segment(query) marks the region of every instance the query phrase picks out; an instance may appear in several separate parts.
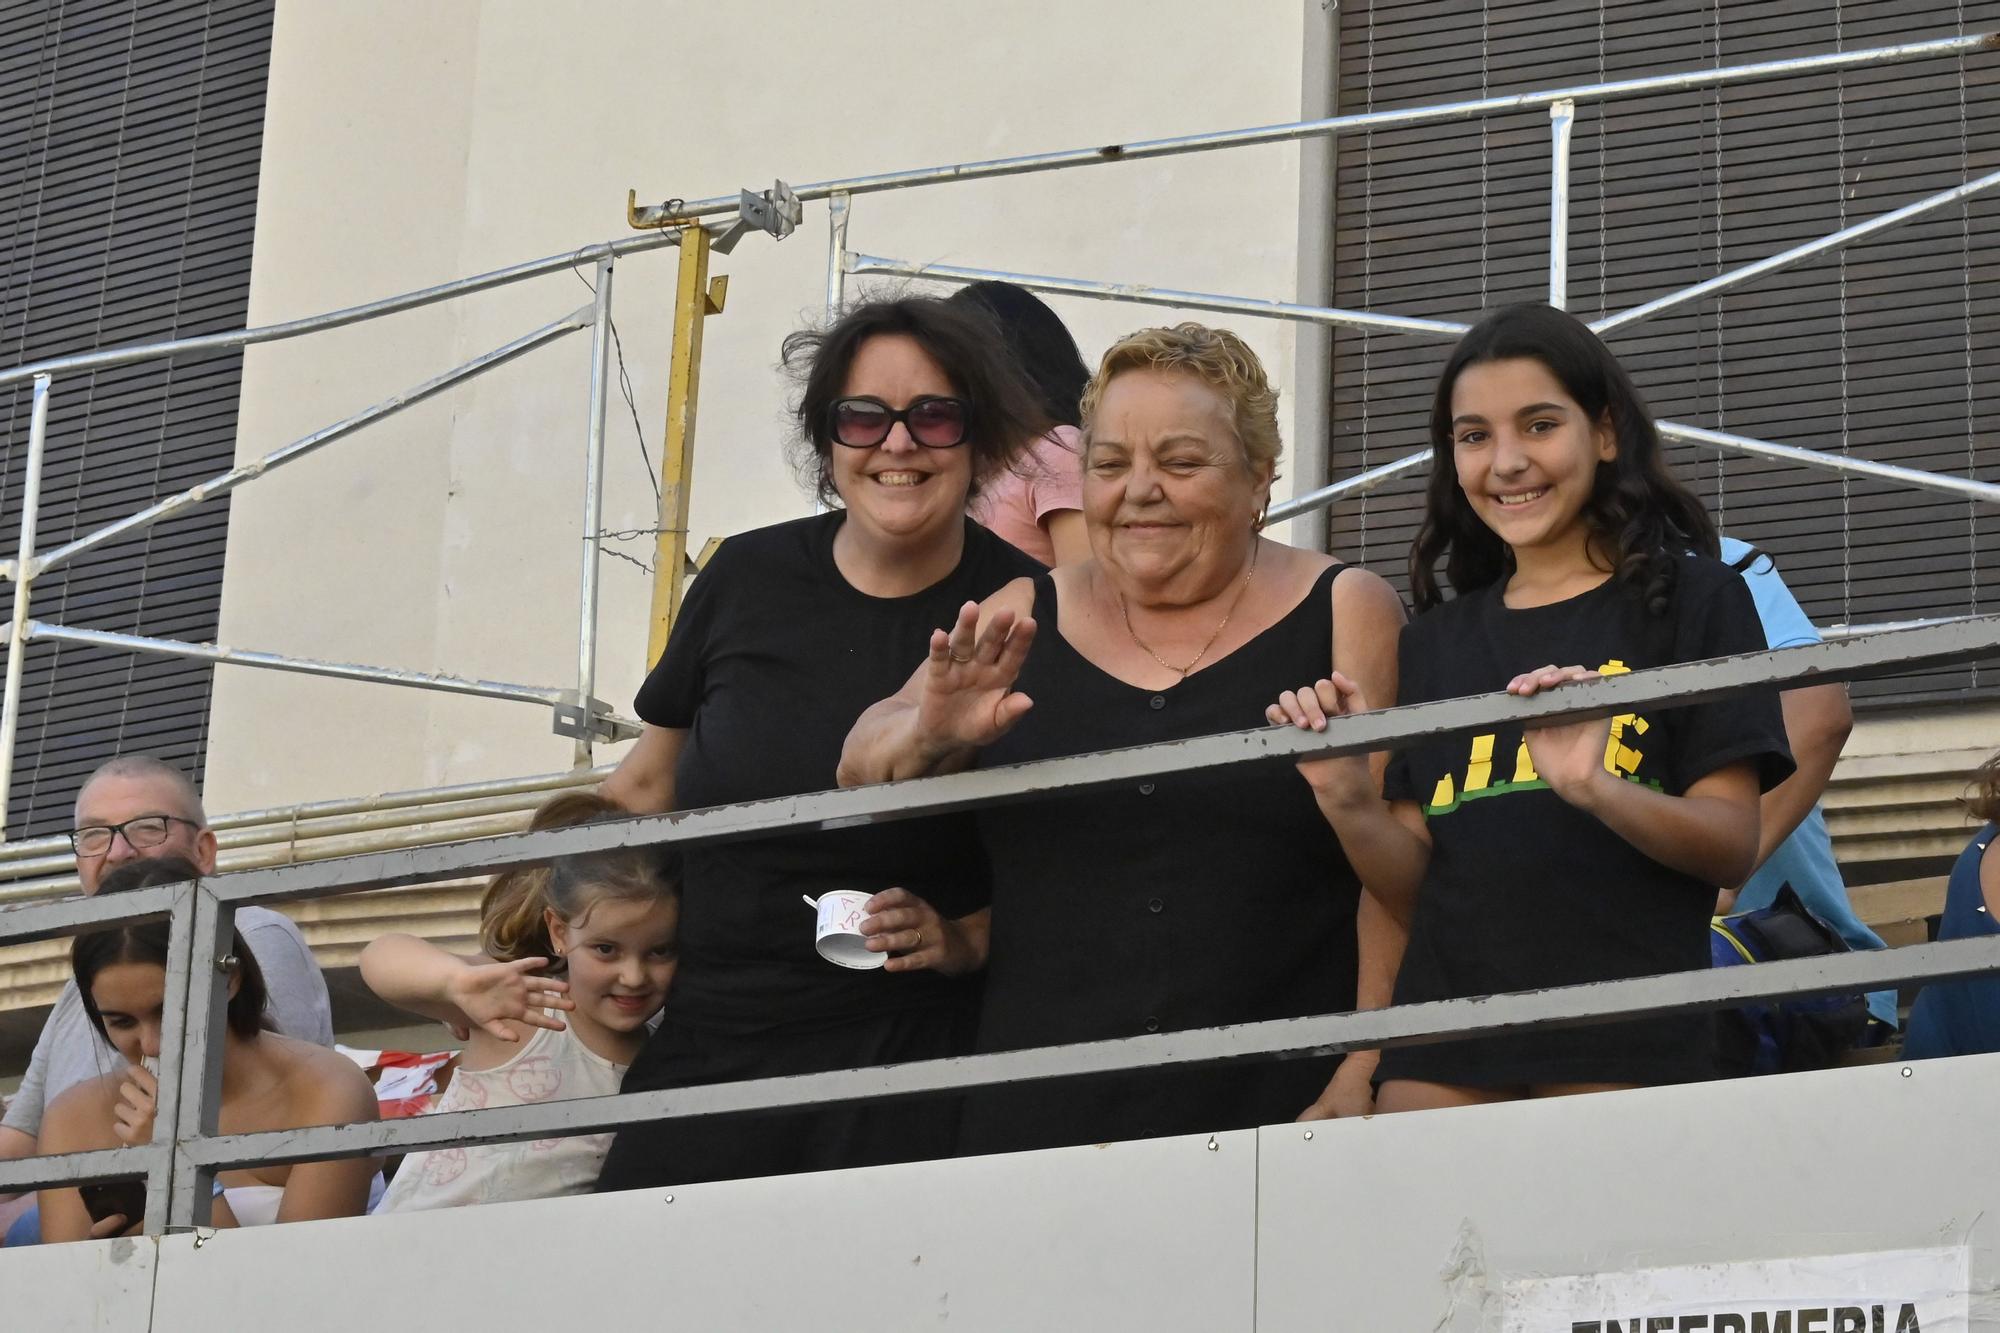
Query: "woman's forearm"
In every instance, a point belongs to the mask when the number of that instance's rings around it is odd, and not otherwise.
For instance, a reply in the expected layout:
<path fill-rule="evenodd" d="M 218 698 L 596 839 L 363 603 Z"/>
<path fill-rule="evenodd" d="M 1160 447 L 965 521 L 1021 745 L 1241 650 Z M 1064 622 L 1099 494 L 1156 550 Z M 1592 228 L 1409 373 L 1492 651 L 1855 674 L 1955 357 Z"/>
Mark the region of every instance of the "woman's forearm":
<path fill-rule="evenodd" d="M 1759 819 L 1753 784 L 1749 800 L 1694 791 L 1676 797 L 1606 773 L 1576 797 L 1568 797 L 1652 860 L 1715 887 L 1740 885 L 1753 868 L 1758 848 Z"/>
<path fill-rule="evenodd" d="M 1338 797 L 1316 790 L 1316 800 L 1340 842 L 1347 859 L 1367 891 L 1405 930 L 1413 919 L 1416 896 L 1428 864 L 1431 849 L 1428 842 L 1399 817 L 1390 802 L 1378 796 Z"/>
<path fill-rule="evenodd" d="M 964 769 L 972 756 L 970 748 L 954 751 L 927 744 L 919 733 L 917 705 L 893 696 L 871 706 L 858 719 L 846 738 L 835 777 L 839 786 L 848 787 L 934 775 Z"/>

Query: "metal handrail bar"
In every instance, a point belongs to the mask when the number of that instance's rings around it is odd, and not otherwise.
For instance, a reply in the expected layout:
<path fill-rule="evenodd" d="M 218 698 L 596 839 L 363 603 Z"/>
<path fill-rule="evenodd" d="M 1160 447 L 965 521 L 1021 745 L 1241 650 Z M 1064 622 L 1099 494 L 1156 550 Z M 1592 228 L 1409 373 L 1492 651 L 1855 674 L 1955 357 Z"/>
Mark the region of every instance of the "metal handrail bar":
<path fill-rule="evenodd" d="M 278 1164 L 605 1131 L 636 1123 L 960 1092 L 996 1084 L 1263 1059 L 1303 1058 L 1717 1009 L 1760 1000 L 1865 991 L 2000 972 L 2000 938 L 1981 938 L 1790 960 L 1476 997 L 855 1069 L 359 1123 L 209 1137 L 186 1146 L 190 1160 L 217 1171 L 255 1163 Z"/>
<path fill-rule="evenodd" d="M 171 1153 L 171 1146 L 163 1142 L 62 1154 L 0 1160 L 0 1192 L 7 1193 L 72 1184 L 76 1185 L 141 1178 L 153 1171 L 164 1155 Z"/>
<path fill-rule="evenodd" d="M 940 263 L 926 263 L 848 252 L 845 257 L 845 269 L 851 275 L 886 275 L 953 283 L 1000 281 L 1035 290 L 1089 298 L 1210 311 L 1454 340 L 1471 327 L 1463 322 L 1435 320 L 1224 294 L 1187 291 L 1134 283 L 1116 283 L 987 269 Z"/>
<path fill-rule="evenodd" d="M 1138 284 L 1122 284 L 940 264 L 921 264 L 856 254 L 851 272 L 895 275 L 942 282 L 1007 281 L 1031 289 L 1114 300 L 1234 312 L 1255 317 L 1371 328 L 1394 333 L 1456 337 L 1469 325 L 1209 293 L 1182 292 Z M 1749 455 L 1783 460 L 1809 468 L 1864 476 L 1920 490 L 1931 490 L 2000 506 L 2000 484 L 1803 448 L 1661 419 L 1655 423 L 1663 438 L 1718 447 Z M 1349 494 L 1362 493 L 1429 459 L 1426 450 L 1274 506 L 1266 520 L 1275 523 L 1330 504 Z"/>
<path fill-rule="evenodd" d="M 1955 623 L 1633 672 L 1525 699 L 1503 694 L 1444 700 L 1335 719 L 1324 734 L 1269 728 L 921 780 L 505 837 L 218 877 L 204 882 L 0 911 L 0 939 L 37 939 L 172 908 L 179 972 L 170 966 L 168 1011 L 185 1014 L 184 1026 L 171 1032 L 162 1061 L 181 1075 L 163 1085 L 161 1124 L 174 1124 L 173 1158 L 149 1170 L 149 1188 L 171 1174 L 171 1200 L 149 1196 L 147 1227 L 205 1220 L 206 1184 L 219 1164 L 349 1155 L 461 1138 L 469 1127 L 518 1138 L 555 1130 L 854 1097 L 908 1095 L 1012 1079 L 1439 1039 L 1447 1035 L 1717 1006 L 1760 995 L 1871 988 L 1891 978 L 1938 979 L 2000 968 L 2000 941 L 1954 942 L 1892 957 L 1858 955 L 1441 1004 L 1134 1039 L 1102 1046 L 1010 1053 L 942 1066 L 860 1071 L 782 1084 L 652 1093 L 492 1113 L 475 1122 L 442 1116 L 429 1123 L 305 1129 L 227 1138 L 215 1134 L 224 974 L 203 964 L 223 951 L 239 904 L 284 901 L 617 846 L 715 840 L 894 819 L 1237 764 L 1371 751 L 1431 736 L 1524 721 L 1597 716 L 1810 680 L 1817 682 L 2000 655 L 2000 613 Z M 4 1177 L 14 1184 L 37 1184 L 39 1168 L 19 1167 Z"/>
<path fill-rule="evenodd" d="M 1323 734 L 1268 727 L 912 780 L 809 793 L 737 804 L 222 875 L 203 886 L 231 905 L 276 904 L 355 885 L 388 887 L 499 870 L 563 855 L 666 843 L 685 844 L 850 827 L 1027 800 L 1260 761 L 1287 761 L 1384 750 L 1423 739 L 1528 722 L 1598 717 L 1659 706 L 1680 706 L 1750 689 L 1839 681 L 2000 656 L 2000 612 L 1961 621 L 1641 670 L 1525 698 L 1499 693 L 1413 704 L 1330 720 Z M 10 917 L 0 911 L 0 939 Z"/>
<path fill-rule="evenodd" d="M 370 424 L 425 401 L 448 388 L 475 377 L 590 324 L 595 308 L 588 304 L 566 316 L 335 423 L 308 434 L 248 464 L 244 464 L 86 534 L 33 561 L 34 573 L 41 574 L 95 547 L 163 521 L 307 455 Z"/>
<path fill-rule="evenodd" d="M 1591 322 L 1589 327 L 1600 335 L 1666 310 L 1742 284 L 1920 216 L 2000 185 L 1999 170 L 1786 250 Z"/>
<path fill-rule="evenodd" d="M 1988 504 L 2000 505 L 2000 484 L 1898 466 L 1829 452 L 1775 443 L 1733 433 L 1658 419 L 1655 424 L 1661 438 L 1694 444 L 1708 445 L 1748 455 L 1790 462 L 1805 467 L 1862 476 L 1917 489 L 1946 493 Z"/>
<path fill-rule="evenodd" d="M 2000 47 L 2000 33 L 1976 33 L 1903 44 L 1642 77 L 1446 103 L 1058 151 L 831 180 L 792 188 L 800 202 L 907 188 L 1258 145 L 1285 143 L 1313 137 L 1373 131 L 1547 107 L 1561 101 L 1588 102 L 1982 51 Z M 633 216 L 636 226 L 671 225 L 674 221 L 736 213 L 741 203 L 738 194 L 639 208 Z"/>
<path fill-rule="evenodd" d="M 175 904 L 175 896 L 186 885 L 158 885 L 108 896 L 76 897 L 59 902 L 0 909 L 0 943 L 14 945 L 73 935 L 86 930 L 169 915 Z"/>
<path fill-rule="evenodd" d="M 586 245 L 577 249 L 359 305 L 269 325 L 250 327 L 223 333 L 129 345 L 47 359 L 0 371 L 0 387 L 42 374 L 59 375 L 165 357 L 215 354 L 246 346 L 294 338 L 349 325 L 538 277 L 603 259 L 678 245 L 680 232 L 664 231 Z"/>
<path fill-rule="evenodd" d="M 1423 449 L 1278 504 L 1271 505 L 1265 516 L 1266 525 L 1279 523 L 1311 510 L 1329 507 L 1338 500 L 1352 496 L 1364 494 L 1395 478 L 1425 465 L 1431 460 L 1431 450 Z"/>
<path fill-rule="evenodd" d="M 2000 939 L 1984 938 L 1771 962 L 1752 968 L 1710 969 L 1560 987 L 883 1066 L 350 1124 L 203 1137 L 180 1146 L 191 1163 L 214 1171 L 258 1163 L 279 1164 L 606 1131 L 635 1123 L 955 1092 L 1004 1083 L 1259 1059 L 1318 1058 L 1349 1052 L 1717 1009 L 1761 1000 L 1850 993 L 2000 972 Z M 0 1190 L 130 1177 L 146 1170 L 147 1147 L 0 1162 Z"/>
<path fill-rule="evenodd" d="M 574 701 L 575 690 L 472 679 L 396 668 L 339 663 L 233 648 L 225 645 L 203 644 L 30 621 L 26 637 L 75 643 L 118 650 L 334 678 L 390 684 L 468 696 L 550 705 Z"/>

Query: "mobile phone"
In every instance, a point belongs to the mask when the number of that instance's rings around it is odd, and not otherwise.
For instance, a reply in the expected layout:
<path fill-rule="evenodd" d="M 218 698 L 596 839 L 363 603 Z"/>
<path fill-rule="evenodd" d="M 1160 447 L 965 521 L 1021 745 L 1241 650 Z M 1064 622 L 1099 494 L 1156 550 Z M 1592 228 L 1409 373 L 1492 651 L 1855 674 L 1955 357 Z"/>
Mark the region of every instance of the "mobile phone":
<path fill-rule="evenodd" d="M 78 1188 L 83 1204 L 93 1221 L 101 1221 L 114 1215 L 123 1215 L 128 1225 L 139 1223 L 144 1217 L 146 1192 L 143 1180 L 126 1181 L 83 1185 Z"/>

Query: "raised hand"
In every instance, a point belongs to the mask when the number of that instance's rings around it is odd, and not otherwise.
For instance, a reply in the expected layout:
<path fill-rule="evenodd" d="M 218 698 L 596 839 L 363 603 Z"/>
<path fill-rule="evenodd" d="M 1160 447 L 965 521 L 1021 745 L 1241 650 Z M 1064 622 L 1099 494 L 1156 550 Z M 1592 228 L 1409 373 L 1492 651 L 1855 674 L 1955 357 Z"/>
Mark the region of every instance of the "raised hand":
<path fill-rule="evenodd" d="M 1275 726 L 1289 725 L 1304 730 L 1323 732 L 1330 717 L 1357 715 L 1369 711 L 1369 705 L 1359 685 L 1338 671 L 1298 690 L 1286 690 L 1266 710 L 1267 722 Z M 1315 793 L 1338 803 L 1350 804 L 1379 794 L 1365 753 L 1301 761 L 1296 765 Z"/>
<path fill-rule="evenodd" d="M 113 1110 L 113 1133 L 124 1143 L 130 1145 L 148 1144 L 152 1141 L 158 1089 L 157 1077 L 143 1066 L 131 1066 L 120 1086 L 120 1098 Z"/>
<path fill-rule="evenodd" d="M 996 610 L 981 629 L 977 603 L 965 603 L 950 630 L 933 631 L 917 709 L 916 729 L 922 747 L 934 757 L 984 746 L 1001 737 L 1032 705 L 1030 698 L 1012 690 L 1035 634 L 1035 622 L 1008 609 Z"/>
<path fill-rule="evenodd" d="M 1608 775 L 1603 762 L 1611 732 L 1609 717 L 1549 724 L 1530 724 L 1524 728 L 1524 740 L 1537 773 L 1559 796 L 1573 804 L 1585 805 Z M 1559 667 L 1552 665 L 1516 676 L 1506 688 L 1509 693 L 1525 697 L 1575 682 L 1599 679 L 1599 673 L 1579 666 Z"/>
<path fill-rule="evenodd" d="M 549 1009 L 574 1010 L 575 1004 L 568 996 L 569 982 L 537 975 L 549 965 L 549 958 L 531 957 L 504 963 L 470 965 L 454 973 L 446 986 L 447 996 L 471 1024 L 504 1042 L 515 1043 L 529 1035 L 529 1027 L 560 1031 L 566 1026 L 560 1017 L 543 1012 Z"/>

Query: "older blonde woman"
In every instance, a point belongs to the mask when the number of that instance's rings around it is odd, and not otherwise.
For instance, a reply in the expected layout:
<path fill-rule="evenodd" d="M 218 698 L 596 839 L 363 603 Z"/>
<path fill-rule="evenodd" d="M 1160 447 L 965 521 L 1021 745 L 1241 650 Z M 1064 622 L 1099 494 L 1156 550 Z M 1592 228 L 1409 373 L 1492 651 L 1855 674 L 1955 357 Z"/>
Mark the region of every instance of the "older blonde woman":
<path fill-rule="evenodd" d="M 1402 605 L 1379 577 L 1259 535 L 1281 451 L 1274 392 L 1253 352 L 1230 332 L 1185 324 L 1134 333 L 1109 349 L 1084 395 L 1084 507 L 1092 558 L 1036 578 L 1016 580 L 933 636 L 928 657 L 902 691 L 861 717 L 842 752 L 842 782 L 861 783 L 1260 727 L 1269 690 L 1334 667 L 1393 698 Z M 1287 765 L 1181 777 L 983 811 L 979 828 L 993 867 L 992 933 L 984 960 L 988 973 L 978 1047 L 992 1051 L 1345 1010 L 1387 1002 L 1400 935 L 1359 885 L 1334 835 Z M 1371 1059 L 1363 1056 L 1330 1071 L 1316 1061 L 1155 1073 L 993 1089 L 972 1099 L 961 1138 L 965 1152 L 989 1152 L 1225 1129 L 1367 1109 Z"/>

